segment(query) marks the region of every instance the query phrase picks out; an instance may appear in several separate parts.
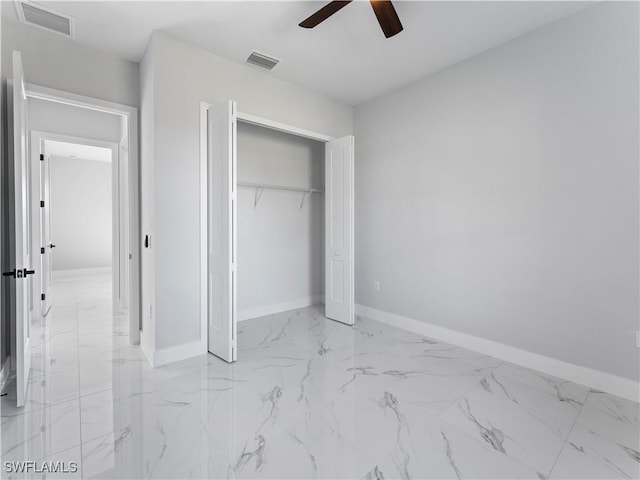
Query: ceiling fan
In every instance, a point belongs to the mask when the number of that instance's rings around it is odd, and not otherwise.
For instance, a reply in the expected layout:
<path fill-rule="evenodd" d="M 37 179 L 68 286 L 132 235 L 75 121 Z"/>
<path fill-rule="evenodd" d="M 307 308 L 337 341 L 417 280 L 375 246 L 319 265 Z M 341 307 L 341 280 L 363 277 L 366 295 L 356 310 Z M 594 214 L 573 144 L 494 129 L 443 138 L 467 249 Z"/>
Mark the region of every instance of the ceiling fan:
<path fill-rule="evenodd" d="M 389 38 L 401 32 L 403 27 L 392 3 L 390 0 L 370 0 L 370 2 L 381 28 L 386 38 Z M 332 1 L 307 18 L 299 24 L 300 27 L 307 28 L 313 28 L 349 4 L 352 0 L 344 1 Z"/>

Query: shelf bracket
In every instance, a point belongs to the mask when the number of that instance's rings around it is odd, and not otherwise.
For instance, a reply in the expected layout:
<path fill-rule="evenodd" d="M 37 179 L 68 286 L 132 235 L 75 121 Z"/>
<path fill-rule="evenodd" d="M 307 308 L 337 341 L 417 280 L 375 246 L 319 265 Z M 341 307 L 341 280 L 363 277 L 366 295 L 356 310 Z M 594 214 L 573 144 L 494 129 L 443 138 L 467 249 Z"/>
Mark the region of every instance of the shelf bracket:
<path fill-rule="evenodd" d="M 302 198 L 300 205 L 300 210 L 303 208 L 305 201 L 311 194 L 312 192 L 312 190 L 308 190 L 310 191 L 305 192 Z"/>
<path fill-rule="evenodd" d="M 254 209 L 256 208 L 261 198 L 264 191 L 264 188 L 260 186 L 256 186 L 255 188 L 254 201 Z"/>

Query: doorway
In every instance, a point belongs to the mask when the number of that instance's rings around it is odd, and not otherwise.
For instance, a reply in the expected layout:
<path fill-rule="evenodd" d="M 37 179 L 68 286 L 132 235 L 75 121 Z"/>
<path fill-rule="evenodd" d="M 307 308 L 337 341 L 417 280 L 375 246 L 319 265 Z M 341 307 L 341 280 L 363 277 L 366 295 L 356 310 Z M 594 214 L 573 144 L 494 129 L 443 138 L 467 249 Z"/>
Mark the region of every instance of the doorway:
<path fill-rule="evenodd" d="M 117 177 L 113 178 L 114 197 L 119 203 L 112 208 L 118 217 L 116 228 L 119 233 L 118 238 L 112 241 L 115 249 L 113 258 L 118 260 L 118 265 L 113 268 L 115 281 L 120 281 L 116 289 L 114 285 L 114 300 L 120 303 L 114 306 L 116 311 L 128 310 L 129 323 L 128 327 L 129 341 L 133 346 L 140 343 L 141 318 L 140 313 L 140 256 L 138 147 L 138 115 L 137 108 L 31 84 L 26 84 L 26 96 L 30 99 L 82 109 L 112 115 L 118 119 L 120 132 L 119 140 L 115 146 L 117 150 Z M 58 135 L 45 138 L 43 140 L 55 140 L 72 143 L 82 143 L 96 147 L 114 148 L 113 143 L 69 136 Z M 32 161 L 39 161 L 39 151 L 41 146 L 33 134 L 31 140 Z M 38 154 L 34 159 L 33 152 Z"/>
<path fill-rule="evenodd" d="M 32 303 L 32 318 L 41 318 L 47 314 L 53 301 L 53 279 L 78 280 L 86 276 L 99 277 L 102 284 L 106 281 L 112 286 L 106 294 L 112 299 L 113 313 L 121 313 L 128 309 L 128 296 L 129 262 L 126 247 L 128 235 L 128 227 L 125 202 L 121 200 L 119 149 L 117 143 L 36 131 L 31 131 L 32 172 L 40 172 L 32 177 L 32 190 L 39 200 L 32 201 L 33 213 L 34 258 L 40 259 L 34 280 L 41 288 L 34 289 Z"/>

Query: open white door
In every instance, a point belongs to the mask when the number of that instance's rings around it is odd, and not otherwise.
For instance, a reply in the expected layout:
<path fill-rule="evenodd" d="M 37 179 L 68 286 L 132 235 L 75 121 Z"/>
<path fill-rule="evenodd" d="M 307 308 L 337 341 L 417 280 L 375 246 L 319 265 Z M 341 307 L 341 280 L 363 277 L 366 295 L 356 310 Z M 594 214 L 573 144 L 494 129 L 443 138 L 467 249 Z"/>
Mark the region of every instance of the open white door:
<path fill-rule="evenodd" d="M 31 362 L 30 321 L 31 275 L 35 272 L 31 270 L 30 239 L 31 230 L 28 215 L 30 211 L 29 174 L 29 165 L 27 153 L 27 108 L 24 76 L 20 52 L 13 51 L 13 146 L 14 152 L 15 244 L 15 270 L 12 272 L 16 282 L 16 370 L 17 392 L 17 407 L 23 406 L 26 399 Z"/>
<path fill-rule="evenodd" d="M 229 101 L 223 104 L 215 105 L 208 110 L 208 268 L 208 351 L 228 362 L 237 360 L 237 344 L 236 326 L 237 322 L 236 265 L 236 103 Z"/>
<path fill-rule="evenodd" d="M 348 136 L 325 143 L 325 296 L 325 317 L 350 325 L 354 324 L 354 223 L 353 206 L 354 184 L 354 136 Z"/>
<path fill-rule="evenodd" d="M 40 192 L 41 198 L 45 204 L 41 203 L 41 244 L 40 248 L 41 258 L 41 276 L 40 274 L 41 284 L 42 318 L 48 313 L 52 302 L 52 256 L 54 245 L 52 241 L 51 228 L 50 203 L 50 165 L 49 156 L 44 153 L 40 153 L 40 177 L 41 181 Z"/>

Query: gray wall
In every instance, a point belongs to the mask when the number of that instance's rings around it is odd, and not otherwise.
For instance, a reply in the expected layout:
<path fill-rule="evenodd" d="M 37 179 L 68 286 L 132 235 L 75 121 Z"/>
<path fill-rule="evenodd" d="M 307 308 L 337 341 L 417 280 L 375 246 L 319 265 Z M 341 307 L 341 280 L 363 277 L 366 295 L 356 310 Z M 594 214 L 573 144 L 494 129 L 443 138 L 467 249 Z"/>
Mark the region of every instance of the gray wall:
<path fill-rule="evenodd" d="M 118 58 L 111 54 L 82 45 L 74 40 L 30 26 L 13 21 L 3 16 L 2 21 L 2 71 L 5 76 L 11 71 L 11 52 L 16 49 L 22 52 L 26 81 L 35 84 L 119 103 L 135 106 L 139 106 L 139 79 L 138 64 Z"/>
<path fill-rule="evenodd" d="M 112 257 L 112 163 L 108 162 L 53 156 L 50 160 L 51 215 L 52 239 L 56 247 L 53 253 L 53 270 L 72 270 L 105 267 L 111 267 Z"/>
<path fill-rule="evenodd" d="M 254 209 L 255 188 L 241 188 L 238 192 L 238 308 L 241 316 L 244 310 L 270 306 L 323 294 L 323 206 L 324 198 L 322 194 L 312 194 L 300 209 L 303 194 L 299 192 L 265 189 L 258 204 Z M 239 123 L 237 136 L 238 162 L 238 181 L 291 186 L 324 188 L 324 144 L 319 142 L 244 123 Z"/>
<path fill-rule="evenodd" d="M 358 303 L 632 379 L 638 379 L 639 355 L 634 343 L 639 313 L 638 83 L 638 4 L 606 2 L 519 38 L 402 89 L 356 108 L 356 299 Z M 373 291 L 373 280 L 380 280 L 380 292 Z"/>
<path fill-rule="evenodd" d="M 142 253 L 143 271 L 155 271 L 153 296 L 143 294 L 143 324 L 150 324 L 156 338 L 151 341 L 146 331 L 141 332 L 143 345 L 155 345 L 156 350 L 200 341 L 201 324 L 200 269 L 203 261 L 200 257 L 200 146 L 199 107 L 201 101 L 216 102 L 236 100 L 240 111 L 337 137 L 353 133 L 353 108 L 251 68 L 233 63 L 206 51 L 156 32 L 142 62 L 150 62 L 144 69 L 143 87 L 152 89 L 150 102 L 142 107 L 142 119 L 152 115 L 152 137 L 143 140 L 143 148 L 150 148 L 148 140 L 153 141 L 153 159 L 142 150 L 142 168 L 151 170 L 154 178 L 142 186 L 142 199 L 153 199 L 150 212 L 143 203 L 142 210 L 143 226 L 153 237 L 152 248 Z M 143 277 L 143 292 L 147 288 Z M 150 320 L 146 313 L 154 312 Z M 150 309 L 150 300 L 156 303 Z"/>

